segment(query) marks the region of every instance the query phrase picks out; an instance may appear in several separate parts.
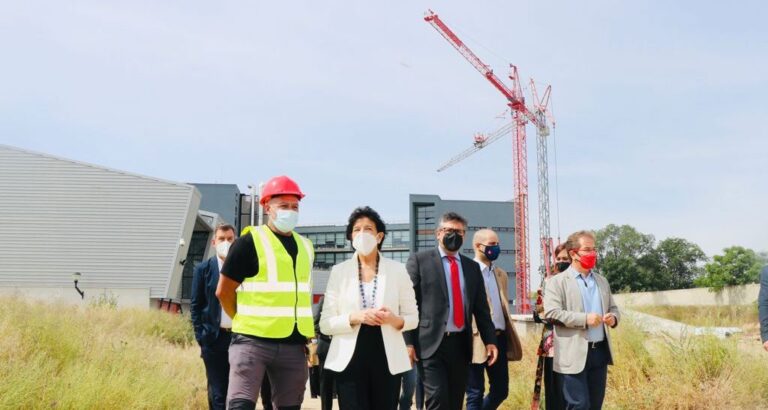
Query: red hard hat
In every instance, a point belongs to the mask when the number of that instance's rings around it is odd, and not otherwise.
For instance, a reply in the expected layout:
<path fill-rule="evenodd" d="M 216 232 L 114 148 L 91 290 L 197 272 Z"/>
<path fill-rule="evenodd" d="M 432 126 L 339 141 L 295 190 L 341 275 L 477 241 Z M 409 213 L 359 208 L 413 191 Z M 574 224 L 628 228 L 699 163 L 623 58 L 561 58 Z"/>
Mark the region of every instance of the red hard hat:
<path fill-rule="evenodd" d="M 272 196 L 283 195 L 296 195 L 300 201 L 305 196 L 301 191 L 297 183 L 287 176 L 278 176 L 272 178 L 266 182 L 262 190 L 260 202 L 263 206 Z"/>

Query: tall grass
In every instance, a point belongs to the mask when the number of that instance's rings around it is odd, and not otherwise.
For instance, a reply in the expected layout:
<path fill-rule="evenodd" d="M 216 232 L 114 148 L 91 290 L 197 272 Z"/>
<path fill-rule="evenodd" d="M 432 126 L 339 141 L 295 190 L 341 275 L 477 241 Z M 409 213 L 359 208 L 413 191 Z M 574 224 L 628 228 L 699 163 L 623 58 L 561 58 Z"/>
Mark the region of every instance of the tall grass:
<path fill-rule="evenodd" d="M 14 298 L 0 300 L 0 408 L 57 409 L 166 409 L 205 408 L 207 404 L 204 368 L 187 318 L 158 311 L 136 310 L 116 310 L 107 306 L 93 306 L 85 308 L 29 303 Z"/>
<path fill-rule="evenodd" d="M 721 327 L 733 326 L 738 327 L 758 323 L 758 312 L 756 304 L 750 305 L 730 305 L 708 306 L 632 306 L 632 309 L 649 314 L 684 323 L 694 326 L 723 326 Z"/>
<path fill-rule="evenodd" d="M 617 329 L 611 330 L 614 365 L 609 367 L 608 384 L 604 409 L 749 409 L 768 408 L 768 357 L 755 350 L 739 349 L 737 339 L 722 340 L 710 336 L 688 337 L 679 339 L 651 338 L 641 331 L 628 320 L 624 320 Z M 526 353 L 522 362 L 510 365 L 510 397 L 504 405 L 506 409 L 517 409 L 530 408 L 535 368 L 535 348 L 537 341 L 534 336 L 525 341 Z"/>
<path fill-rule="evenodd" d="M 18 299 L 0 299 L 0 409 L 202 409 L 207 407 L 204 368 L 187 319 L 159 311 L 129 310 L 118 311 L 107 306 L 93 306 L 81 309 L 58 305 L 30 304 Z M 736 339 L 721 340 L 707 336 L 672 339 L 649 337 L 625 318 L 618 328 L 611 331 L 615 365 L 609 368 L 607 394 L 604 409 L 751 409 L 768 407 L 768 354 L 758 349 L 741 349 Z M 536 361 L 537 338 L 532 336 L 524 340 L 525 355 L 522 361 L 510 363 L 510 394 L 503 409 L 525 409 L 530 407 Z"/>

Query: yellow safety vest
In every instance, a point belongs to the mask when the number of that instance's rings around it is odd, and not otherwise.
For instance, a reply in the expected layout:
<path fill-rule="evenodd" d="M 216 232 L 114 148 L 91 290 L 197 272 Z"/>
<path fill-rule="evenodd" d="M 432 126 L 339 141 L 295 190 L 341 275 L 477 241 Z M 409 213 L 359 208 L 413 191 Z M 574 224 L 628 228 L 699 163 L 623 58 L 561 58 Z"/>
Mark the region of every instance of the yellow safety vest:
<path fill-rule="evenodd" d="M 285 338 L 291 335 L 295 325 L 302 335 L 308 338 L 314 337 L 314 327 L 312 311 L 312 293 L 311 270 L 313 265 L 314 251 L 311 241 L 294 232 L 292 234 L 297 244 L 298 252 L 294 271 L 293 260 L 277 237 L 267 225 L 248 227 L 243 230 L 243 234 L 251 234 L 256 249 L 259 266 L 258 274 L 245 279 L 237 290 L 237 311 L 233 321 L 233 332 L 265 338 Z"/>

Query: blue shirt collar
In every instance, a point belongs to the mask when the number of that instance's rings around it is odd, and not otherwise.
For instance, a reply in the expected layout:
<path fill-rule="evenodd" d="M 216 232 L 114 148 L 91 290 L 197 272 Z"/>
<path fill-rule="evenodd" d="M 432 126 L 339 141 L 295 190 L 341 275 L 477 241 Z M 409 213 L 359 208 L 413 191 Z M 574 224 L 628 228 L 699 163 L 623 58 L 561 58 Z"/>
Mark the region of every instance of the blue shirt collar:
<path fill-rule="evenodd" d="M 440 254 L 441 258 L 441 259 L 446 257 L 449 256 L 454 256 L 457 260 L 458 262 L 460 259 L 460 253 L 458 252 L 457 251 L 455 255 L 449 255 L 444 251 L 442 247 L 438 246 L 438 250 Z"/>
<path fill-rule="evenodd" d="M 570 267 L 566 270 L 569 271 L 574 279 L 578 278 L 581 274 L 582 273 L 572 267 Z M 589 279 L 590 277 L 594 277 L 593 274 L 593 273 L 590 269 L 590 271 L 584 279 Z"/>

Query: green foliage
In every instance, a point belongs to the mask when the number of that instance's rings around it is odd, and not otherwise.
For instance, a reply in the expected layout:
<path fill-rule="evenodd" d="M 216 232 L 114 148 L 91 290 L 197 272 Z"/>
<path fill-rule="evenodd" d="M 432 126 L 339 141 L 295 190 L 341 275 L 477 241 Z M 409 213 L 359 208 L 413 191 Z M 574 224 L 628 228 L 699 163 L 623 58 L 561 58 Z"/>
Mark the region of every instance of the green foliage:
<path fill-rule="evenodd" d="M 713 261 L 705 265 L 706 274 L 695 281 L 696 285 L 704 287 L 710 287 L 713 291 L 718 291 L 727 286 L 732 286 L 758 282 L 760 269 L 763 263 L 760 258 L 753 250 L 738 246 L 735 246 L 723 249 L 724 254 L 714 256 Z"/>
<path fill-rule="evenodd" d="M 667 238 L 660 242 L 654 250 L 653 254 L 654 262 L 658 262 L 658 271 L 659 275 L 657 277 L 658 289 L 679 289 L 690 288 L 694 286 L 694 280 L 703 273 L 703 269 L 699 265 L 699 263 L 706 261 L 707 257 L 698 245 L 681 238 Z"/>
<path fill-rule="evenodd" d="M 597 245 L 599 253 L 598 271 L 610 281 L 613 291 L 649 291 L 688 288 L 693 286 L 694 279 L 700 275 L 702 271 L 698 264 L 706 260 L 706 255 L 697 245 L 681 238 L 666 238 L 656 245 L 654 236 L 640 232 L 628 225 L 619 226 L 611 224 L 596 232 Z"/>

